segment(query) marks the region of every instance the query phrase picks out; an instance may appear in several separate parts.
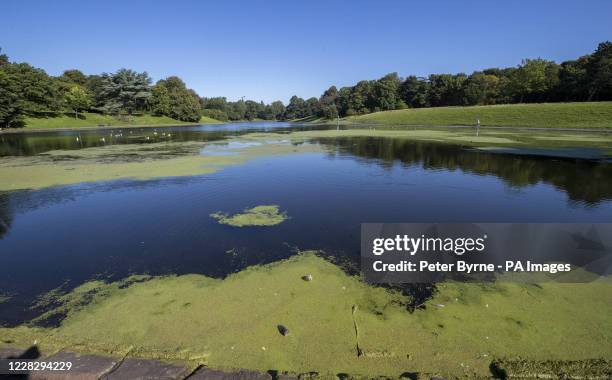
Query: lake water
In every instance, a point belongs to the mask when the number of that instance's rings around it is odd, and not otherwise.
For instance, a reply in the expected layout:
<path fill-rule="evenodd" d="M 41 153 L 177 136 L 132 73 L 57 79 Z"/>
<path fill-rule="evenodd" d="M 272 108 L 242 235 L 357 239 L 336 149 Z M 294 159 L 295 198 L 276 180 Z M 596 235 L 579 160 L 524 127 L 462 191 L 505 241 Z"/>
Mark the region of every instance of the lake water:
<path fill-rule="evenodd" d="M 323 148 L 322 152 L 258 158 L 211 174 L 140 181 L 125 180 L 64 186 L 38 190 L 0 193 L 0 292 L 12 298 L 0 304 L 0 324 L 14 325 L 34 317 L 41 312 L 30 307 L 36 297 L 62 285 L 68 289 L 93 278 L 118 279 L 131 274 L 199 273 L 220 278 L 254 264 L 266 263 L 288 257 L 300 250 L 317 249 L 349 263 L 359 258 L 360 222 L 610 222 L 612 218 L 612 164 L 608 162 L 568 158 L 558 159 L 526 155 L 491 153 L 449 144 L 404 141 L 376 138 L 312 139 Z M 305 128 L 281 123 L 261 123 L 114 131 L 114 143 L 145 143 L 169 132 L 171 141 L 212 141 L 247 132 Z M 82 131 L 78 142 L 76 132 L 53 132 L 38 134 L 0 136 L 0 155 L 29 155 L 55 149 L 71 149 L 101 145 L 100 136 L 108 136 L 109 131 Z M 208 215 L 218 211 L 233 213 L 262 204 L 278 204 L 291 218 L 278 226 L 237 228 L 219 224 Z"/>

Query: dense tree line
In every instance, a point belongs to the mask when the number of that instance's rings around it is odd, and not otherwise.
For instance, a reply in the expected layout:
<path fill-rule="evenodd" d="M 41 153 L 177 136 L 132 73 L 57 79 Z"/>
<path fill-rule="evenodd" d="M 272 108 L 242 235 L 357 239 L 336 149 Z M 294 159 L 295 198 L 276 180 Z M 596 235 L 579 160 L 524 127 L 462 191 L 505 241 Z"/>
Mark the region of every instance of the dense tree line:
<path fill-rule="evenodd" d="M 270 104 L 266 104 L 250 100 L 241 100 L 234 102 L 229 101 L 224 97 L 214 97 L 212 98 L 201 98 L 201 104 L 203 111 L 203 115 L 222 121 L 253 120 L 257 119 L 272 120 L 279 120 L 284 119 L 285 107 L 281 101 L 275 101 Z"/>
<path fill-rule="evenodd" d="M 292 97 L 283 116 L 288 119 L 312 117 L 334 118 L 397 109 L 427 107 L 483 105 L 535 102 L 601 101 L 612 100 L 612 42 L 604 42 L 599 45 L 594 53 L 559 64 L 552 61 L 541 59 L 526 59 L 518 67 L 502 68 L 494 68 L 473 72 L 470 76 L 463 73 L 455 74 L 433 74 L 426 77 L 409 76 L 401 79 L 397 73 L 388 74 L 377 80 L 363 80 L 352 86 L 338 89 L 333 85 L 319 97 L 305 100 L 296 96 Z"/>
<path fill-rule="evenodd" d="M 115 115 L 120 118 L 147 113 L 159 116 L 167 116 L 177 120 L 198 122 L 203 114 L 222 120 L 279 119 L 284 115 L 284 107 L 282 102 L 275 102 L 269 105 L 252 101 L 227 102 L 224 98 L 205 99 L 200 97 L 194 90 L 188 88 L 180 78 L 173 76 L 160 80 L 153 84 L 149 75 L 145 72 L 140 73 L 129 69 L 121 69 L 114 73 L 104 73 L 100 75 L 86 75 L 78 70 L 67 70 L 60 76 L 54 77 L 26 63 L 11 63 L 6 55 L 0 54 L 0 127 L 18 127 L 23 125 L 25 116 L 44 117 L 51 117 L 70 112 L 76 119 L 84 111 Z"/>
<path fill-rule="evenodd" d="M 250 100 L 229 101 L 224 97 L 202 98 L 175 75 L 154 83 L 146 72 L 139 73 L 128 69 L 121 69 L 114 73 L 104 73 L 100 75 L 86 75 L 78 70 L 68 70 L 58 77 L 49 76 L 42 70 L 25 63 L 11 63 L 6 55 L 0 53 L 0 127 L 15 127 L 23 125 L 23 116 L 56 116 L 68 112 L 78 118 L 81 111 L 97 112 L 125 117 L 146 113 L 167 116 L 177 120 L 197 122 L 202 115 L 223 121 L 264 119 L 269 120 L 288 120 L 310 117 L 334 118 L 374 112 L 407 108 L 501 104 L 531 102 L 595 101 L 612 100 L 612 42 L 602 42 L 592 54 L 558 64 L 541 58 L 525 60 L 517 67 L 487 69 L 469 74 L 433 74 L 426 77 L 409 76 L 401 79 L 397 73 L 390 73 L 377 80 L 363 80 L 350 87 L 337 88 L 333 85 L 318 98 L 303 99 L 297 96 L 292 97 L 286 107 L 280 100 L 267 104 Z"/>

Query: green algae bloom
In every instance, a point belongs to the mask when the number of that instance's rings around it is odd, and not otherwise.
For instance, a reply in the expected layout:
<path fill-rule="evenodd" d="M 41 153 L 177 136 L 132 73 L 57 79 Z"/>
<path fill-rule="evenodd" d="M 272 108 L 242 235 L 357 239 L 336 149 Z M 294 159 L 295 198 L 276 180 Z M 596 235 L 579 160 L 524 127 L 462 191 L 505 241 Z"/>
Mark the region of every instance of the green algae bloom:
<path fill-rule="evenodd" d="M 261 205 L 249 209 L 245 209 L 243 212 L 232 215 L 220 212 L 213 213 L 210 216 L 218 221 L 219 223 L 236 227 L 255 226 L 272 226 L 277 225 L 289 218 L 286 213 L 280 211 L 278 205 Z"/>
<path fill-rule="evenodd" d="M 200 150 L 208 144 L 194 142 L 172 143 L 126 144 L 87 148 L 73 151 L 60 150 L 43 153 L 34 156 L 14 157 L 0 157 L 0 191 L 26 189 L 38 189 L 46 187 L 79 183 L 125 179 L 145 180 L 154 178 L 190 176 L 217 172 L 225 167 L 242 164 L 247 161 L 261 157 L 321 151 L 320 146 L 304 144 L 297 146 L 286 143 L 265 143 L 255 146 L 244 146 L 234 149 L 226 149 L 232 155 L 200 154 Z"/>
<path fill-rule="evenodd" d="M 605 158 L 612 154 L 612 138 L 609 134 L 583 133 L 564 133 L 548 132 L 544 133 L 483 129 L 478 132 L 468 128 L 444 129 L 419 129 L 403 127 L 367 128 L 355 126 L 345 130 L 314 130 L 285 133 L 250 133 L 237 138 L 209 144 L 198 142 L 171 142 L 144 144 L 126 144 L 87 148 L 78 150 L 60 150 L 43 153 L 34 156 L 14 157 L 0 157 L 0 191 L 27 189 L 37 189 L 52 186 L 130 178 L 140 180 L 164 177 L 188 176 L 212 173 L 229 166 L 239 165 L 256 158 L 299 153 L 329 152 L 330 148 L 318 143 L 317 139 L 355 138 L 366 137 L 425 141 L 456 144 L 490 150 L 513 147 L 519 149 L 538 148 L 596 148 Z"/>
<path fill-rule="evenodd" d="M 582 132 L 564 133 L 549 131 L 545 132 L 527 131 L 511 131 L 483 128 L 478 131 L 474 128 L 439 128 L 435 129 L 385 126 L 379 127 L 360 127 L 356 125 L 352 125 L 345 129 L 295 131 L 283 134 L 285 138 L 295 142 L 308 141 L 316 139 L 354 138 L 369 137 L 411 140 L 458 144 L 474 147 L 479 147 L 491 145 L 501 147 L 515 147 L 520 148 L 535 147 L 548 148 L 571 147 L 589 147 L 601 149 L 609 149 L 612 145 L 612 137 L 607 133 Z M 278 137 L 279 133 L 267 132 L 244 134 L 241 139 L 264 141 Z"/>
<path fill-rule="evenodd" d="M 434 374 L 450 378 L 476 378 L 490 376 L 490 363 L 497 358 L 521 357 L 527 360 L 579 360 L 611 357 L 612 304 L 606 302 L 612 294 L 612 283 L 608 281 L 576 284 L 566 283 L 543 283 L 538 285 L 517 283 L 464 284 L 458 283 L 439 284 L 437 293 L 421 308 L 410 314 L 404 306 L 409 299 L 397 291 L 371 286 L 312 252 L 307 252 L 273 264 L 251 267 L 220 280 L 196 274 L 160 277 L 143 277 L 137 280 L 108 283 L 97 281 L 87 283 L 62 297 L 66 317 L 57 328 L 28 327 L 0 328 L 2 339 L 26 347 L 36 340 L 43 352 L 60 349 L 117 356 L 128 354 L 132 356 L 185 361 L 194 365 L 205 364 L 213 368 L 289 371 L 299 373 L 314 371 L 324 374 L 347 373 L 366 376 L 398 376 L 407 371 Z M 292 333 L 284 337 L 278 330 L 278 325 L 286 326 Z M 303 281 L 304 274 L 312 274 L 313 281 Z"/>

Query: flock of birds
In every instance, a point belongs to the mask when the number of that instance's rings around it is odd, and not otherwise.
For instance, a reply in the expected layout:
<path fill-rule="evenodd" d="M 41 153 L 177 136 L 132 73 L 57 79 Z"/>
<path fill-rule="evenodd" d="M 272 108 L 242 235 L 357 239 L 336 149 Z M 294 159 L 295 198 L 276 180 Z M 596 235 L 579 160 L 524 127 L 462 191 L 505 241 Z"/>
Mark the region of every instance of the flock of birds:
<path fill-rule="evenodd" d="M 169 133 L 163 132 L 159 134 L 156 130 L 154 130 L 153 135 L 167 138 L 171 138 L 173 134 Z M 119 133 L 114 133 L 116 134 L 110 133 L 109 135 L 109 139 L 123 137 L 123 133 L 122 130 L 119 130 Z M 106 137 L 102 137 L 98 140 L 103 143 L 106 143 Z M 146 141 L 150 141 L 152 137 L 148 136 L 144 136 L 144 140 Z M 80 135 L 76 137 L 76 142 L 80 142 L 82 139 Z M 133 131 L 129 131 L 129 134 L 133 134 Z M 136 136 L 139 137 L 141 136 Z"/>

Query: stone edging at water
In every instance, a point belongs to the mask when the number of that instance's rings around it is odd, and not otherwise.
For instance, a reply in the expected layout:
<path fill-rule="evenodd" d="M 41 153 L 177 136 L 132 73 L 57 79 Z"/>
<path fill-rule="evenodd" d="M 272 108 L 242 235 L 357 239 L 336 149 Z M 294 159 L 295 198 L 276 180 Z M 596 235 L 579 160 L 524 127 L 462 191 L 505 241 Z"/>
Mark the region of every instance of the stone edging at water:
<path fill-rule="evenodd" d="M 26 375 L 18 375 L 10 376 L 0 373 L 1 378 L 25 378 L 35 380 L 122 380 L 142 379 L 153 380 L 157 379 L 172 380 L 230 380 L 234 379 L 247 380 L 273 380 L 330 379 L 338 380 L 362 378 L 345 374 L 322 376 L 316 373 L 294 374 L 280 373 L 272 370 L 265 373 L 246 370 L 240 370 L 228 372 L 201 366 L 194 370 L 183 364 L 177 363 L 171 363 L 155 360 L 128 357 L 124 359 L 94 355 L 82 355 L 67 351 L 60 351 L 48 356 L 42 355 L 35 346 L 26 350 L 15 348 L 0 348 L 0 359 L 14 359 L 33 360 L 49 362 L 72 362 L 71 371 L 33 371 Z M 400 379 L 445 380 L 439 377 L 420 376 L 416 373 L 404 373 Z M 386 379 L 386 377 L 380 377 L 377 379 Z"/>

